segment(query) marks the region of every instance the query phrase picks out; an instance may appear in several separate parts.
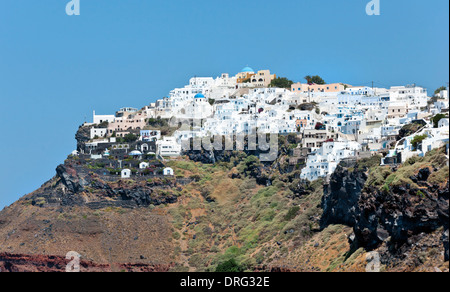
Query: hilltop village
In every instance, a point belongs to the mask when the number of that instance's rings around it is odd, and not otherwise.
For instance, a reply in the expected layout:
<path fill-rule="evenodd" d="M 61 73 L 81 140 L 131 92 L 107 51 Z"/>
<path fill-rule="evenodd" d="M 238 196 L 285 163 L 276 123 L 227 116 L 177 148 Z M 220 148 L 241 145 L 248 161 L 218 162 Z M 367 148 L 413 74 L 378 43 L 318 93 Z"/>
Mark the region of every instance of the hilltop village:
<path fill-rule="evenodd" d="M 233 77 L 226 73 L 216 78 L 191 77 L 187 86 L 170 91 L 169 96 L 139 109 L 126 106 L 112 115 L 93 114 L 93 121 L 80 126 L 76 134 L 77 148 L 56 170 L 56 175 L 36 190 L 0 212 L 0 269 L 8 271 L 54 271 L 63 269 L 61 263 L 68 251 L 75 251 L 87 261 L 82 270 L 139 271 L 227 271 L 370 271 L 376 254 L 380 260 L 379 271 L 448 271 L 449 247 L 449 174 L 449 111 L 448 88 L 443 86 L 430 94 L 425 88 L 415 85 L 384 88 L 336 83 L 328 84 L 319 76 L 305 76 L 305 83 L 295 83 L 284 77 L 246 67 Z"/>
<path fill-rule="evenodd" d="M 164 166 L 164 161 L 185 154 L 182 145 L 191 139 L 207 137 L 260 134 L 274 134 L 291 137 L 295 142 L 290 148 L 289 163 L 301 171 L 301 179 L 311 181 L 321 178 L 329 178 L 341 161 L 354 158 L 366 158 L 376 155 L 382 155 L 382 165 L 399 164 L 414 156 L 422 157 L 431 150 L 446 146 L 448 156 L 449 126 L 449 109 L 448 88 L 442 87 L 430 95 L 427 89 L 416 85 L 396 86 L 388 88 L 369 86 L 355 86 L 344 83 L 327 84 L 318 76 L 307 76 L 304 83 L 295 83 L 285 78 L 281 78 L 267 70 L 256 71 L 247 66 L 234 76 L 223 74 L 216 78 L 208 77 L 192 77 L 186 86 L 172 90 L 168 96 L 140 109 L 127 107 L 121 109 L 112 115 L 98 115 L 94 110 L 92 123 L 84 123 L 77 134 L 78 146 L 71 156 L 97 162 L 92 167 L 103 171 L 104 175 L 119 175 L 123 178 L 151 175 L 174 176 L 173 169 Z M 176 127 L 169 122 L 173 119 L 192 121 L 192 127 Z"/>

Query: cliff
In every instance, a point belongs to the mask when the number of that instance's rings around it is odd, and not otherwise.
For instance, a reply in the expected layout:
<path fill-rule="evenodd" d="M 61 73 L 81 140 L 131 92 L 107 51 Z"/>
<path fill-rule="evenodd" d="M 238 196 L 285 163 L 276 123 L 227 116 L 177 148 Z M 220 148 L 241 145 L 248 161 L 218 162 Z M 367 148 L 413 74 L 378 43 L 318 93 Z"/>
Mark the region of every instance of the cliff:
<path fill-rule="evenodd" d="M 185 184 L 186 180 L 179 182 L 176 178 L 154 177 L 137 177 L 133 180 L 120 180 L 120 176 L 113 177 L 96 173 L 85 164 L 81 163 L 74 159 L 67 159 L 65 164 L 59 165 L 56 169 L 56 176 L 49 182 L 40 189 L 23 199 L 29 201 L 33 205 L 44 206 L 42 205 L 61 206 L 86 206 L 93 209 L 100 209 L 108 207 L 121 207 L 126 208 L 147 207 L 151 205 L 156 205 L 175 203 L 177 200 L 177 190 L 180 190 L 180 185 Z"/>
<path fill-rule="evenodd" d="M 427 244 L 423 246 L 423 252 L 431 248 L 438 248 L 443 260 L 448 262 L 449 183 L 447 161 L 442 151 L 435 151 L 422 158 L 413 158 L 400 167 L 378 166 L 378 163 L 367 164 L 367 160 L 350 163 L 341 163 L 335 172 L 331 177 L 330 182 L 325 188 L 322 204 L 324 211 L 321 221 L 322 229 L 331 224 L 344 224 L 353 228 L 353 235 L 348 237 L 355 248 L 363 247 L 366 251 L 381 250 L 383 264 L 392 267 L 400 266 L 413 261 L 415 265 L 420 265 L 420 254 L 411 252 L 427 239 Z"/>
<path fill-rule="evenodd" d="M 285 166 L 286 157 L 282 154 L 274 163 L 265 165 L 255 157 L 242 152 L 224 154 L 224 158 L 214 163 L 195 162 L 185 157 L 163 163 L 175 171 L 175 177 L 147 176 L 134 176 L 130 179 L 123 179 L 107 170 L 108 161 L 98 162 L 71 157 L 56 169 L 56 176 L 35 191 L 0 212 L 0 268 L 10 271 L 62 271 L 66 264 L 65 256 L 70 250 L 81 254 L 82 271 L 214 271 L 222 264 L 234 259 L 238 270 L 257 271 L 365 271 L 369 251 L 379 252 L 384 271 L 448 271 L 448 165 L 444 155 L 436 151 L 426 157 L 412 159 L 400 167 L 379 167 L 379 158 L 343 162 L 325 185 L 323 179 L 310 183 L 299 180 L 300 170 L 289 171 Z"/>

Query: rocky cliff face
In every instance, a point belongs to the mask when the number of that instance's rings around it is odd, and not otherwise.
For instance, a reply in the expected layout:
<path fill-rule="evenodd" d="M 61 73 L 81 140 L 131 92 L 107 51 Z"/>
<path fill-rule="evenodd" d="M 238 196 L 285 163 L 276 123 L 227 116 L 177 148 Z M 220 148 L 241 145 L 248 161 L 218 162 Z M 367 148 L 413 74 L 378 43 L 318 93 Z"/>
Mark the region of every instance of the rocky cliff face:
<path fill-rule="evenodd" d="M 321 227 L 324 228 L 327 226 L 334 224 L 341 224 L 350 226 L 354 226 L 356 223 L 356 214 L 360 213 L 359 207 L 358 203 L 360 199 L 362 190 L 367 179 L 367 175 L 365 171 L 350 171 L 351 168 L 357 167 L 356 161 L 351 164 L 344 162 L 339 165 L 331 177 L 329 184 L 324 186 L 324 195 L 322 201 L 323 215 L 321 219 Z"/>
<path fill-rule="evenodd" d="M 399 168 L 377 167 L 370 169 L 356 162 L 348 164 L 341 164 L 331 178 L 329 185 L 324 188 L 324 196 L 321 204 L 324 210 L 321 222 L 322 229 L 331 224 L 343 224 L 353 227 L 354 233 L 349 239 L 356 246 L 363 247 L 367 250 L 375 250 L 383 244 L 387 246 L 384 259 L 386 263 L 395 262 L 395 258 L 406 254 L 421 240 L 441 229 L 442 236 L 434 238 L 434 245 L 438 244 L 445 253 L 445 260 L 448 261 L 449 188 L 448 177 L 448 168 L 442 160 L 437 158 L 440 154 L 435 157 L 423 159 L 411 165 L 406 165 Z"/>
<path fill-rule="evenodd" d="M 449 203 L 448 196 L 449 192 L 448 183 L 443 187 L 432 185 L 420 190 L 408 188 L 408 186 L 396 186 L 388 191 L 382 191 L 369 187 L 362 193 L 358 205 L 360 212 L 356 214 L 355 235 L 360 244 L 370 249 L 375 249 L 378 245 L 389 237 L 391 237 L 391 242 L 398 246 L 408 242 L 411 236 L 423 233 L 430 233 L 442 227 L 448 230 L 448 213 Z M 420 181 L 425 184 L 427 181 Z"/>
<path fill-rule="evenodd" d="M 92 126 L 80 126 L 76 134 L 75 133 L 75 138 L 77 142 L 77 150 L 80 151 L 85 143 L 89 141 L 90 139 L 90 131 L 94 126 L 90 125 Z"/>
<path fill-rule="evenodd" d="M 56 170 L 57 175 L 51 182 L 30 196 L 29 200 L 31 200 L 33 205 L 83 206 L 87 206 L 93 209 L 98 209 L 112 206 L 117 207 L 131 208 L 140 207 L 147 207 L 151 205 L 171 204 L 177 202 L 177 196 L 173 190 L 177 190 L 180 186 L 175 179 L 159 179 L 132 181 L 123 181 L 119 179 L 114 182 L 105 182 L 102 177 L 91 172 L 82 166 L 77 164 L 75 160 L 67 160 L 65 164 L 58 166 Z"/>

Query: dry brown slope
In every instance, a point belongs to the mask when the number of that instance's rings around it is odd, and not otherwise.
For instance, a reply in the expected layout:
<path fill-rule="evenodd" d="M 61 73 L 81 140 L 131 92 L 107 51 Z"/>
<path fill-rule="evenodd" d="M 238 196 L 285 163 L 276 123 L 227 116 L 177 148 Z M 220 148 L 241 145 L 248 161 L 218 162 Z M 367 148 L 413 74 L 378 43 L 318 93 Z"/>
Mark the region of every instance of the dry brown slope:
<path fill-rule="evenodd" d="M 132 209 L 110 208 L 95 211 L 84 207 L 55 207 L 42 208 L 30 205 L 21 200 L 4 210 L 0 214 L 0 251 L 15 254 L 46 255 L 65 256 L 68 251 L 75 251 L 82 255 L 83 259 L 99 263 L 134 263 L 157 264 L 170 264 L 176 259 L 172 257 L 174 248 L 170 241 L 172 233 L 167 214 L 146 208 Z"/>

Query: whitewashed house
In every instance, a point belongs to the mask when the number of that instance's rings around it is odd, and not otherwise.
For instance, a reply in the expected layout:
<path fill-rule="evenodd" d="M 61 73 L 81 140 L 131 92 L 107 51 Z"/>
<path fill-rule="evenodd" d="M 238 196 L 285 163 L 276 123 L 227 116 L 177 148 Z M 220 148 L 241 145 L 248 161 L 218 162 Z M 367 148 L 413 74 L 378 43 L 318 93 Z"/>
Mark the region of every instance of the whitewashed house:
<path fill-rule="evenodd" d="M 105 137 L 108 132 L 108 129 L 104 128 L 91 128 L 90 133 L 90 138 L 93 139 L 96 137 L 100 138 Z"/>
<path fill-rule="evenodd" d="M 106 122 L 110 123 L 114 121 L 115 119 L 115 115 L 96 115 L 96 113 L 97 112 L 93 111 L 93 124 L 100 124 Z"/>
<path fill-rule="evenodd" d="M 156 142 L 157 149 L 157 153 L 156 154 L 162 157 L 175 157 L 180 155 L 181 151 L 181 146 L 177 141 L 175 137 L 164 137 L 163 139 Z"/>
<path fill-rule="evenodd" d="M 172 168 L 168 167 L 163 170 L 163 175 L 166 176 L 174 176 L 174 170 Z"/>
<path fill-rule="evenodd" d="M 308 157 L 306 167 L 302 170 L 301 175 L 301 179 L 312 181 L 316 180 L 322 177 L 326 177 L 334 172 L 338 165 L 343 159 L 356 156 L 357 152 L 361 149 L 361 145 L 359 143 L 352 141 L 347 141 L 343 142 L 332 142 L 324 143 L 322 147 Z"/>
<path fill-rule="evenodd" d="M 422 108 L 427 106 L 428 99 L 427 92 L 425 88 L 414 85 L 408 85 L 406 86 L 395 86 L 390 88 L 390 99 L 392 102 L 401 103 L 405 104 L 408 109 L 411 110 L 417 109 L 418 111 Z"/>
<path fill-rule="evenodd" d="M 141 169 L 145 169 L 149 167 L 150 166 L 148 162 L 142 162 L 139 164 L 139 168 Z"/>
<path fill-rule="evenodd" d="M 125 178 L 124 179 L 132 177 L 131 176 L 131 170 L 129 169 L 123 169 L 121 172 L 121 178 Z"/>
<path fill-rule="evenodd" d="M 441 119 L 438 124 L 438 128 L 447 128 L 448 130 L 449 126 L 449 118 L 444 118 L 446 119 Z"/>
<path fill-rule="evenodd" d="M 422 157 L 432 150 L 438 148 L 442 147 L 449 142 L 449 132 L 447 127 L 437 128 L 431 128 L 429 124 L 428 127 L 401 140 L 397 144 L 395 149 L 397 153 L 401 153 L 401 162 L 403 163 L 407 161 L 410 157 L 417 156 Z M 415 149 L 412 142 L 416 136 L 427 136 Z"/>

